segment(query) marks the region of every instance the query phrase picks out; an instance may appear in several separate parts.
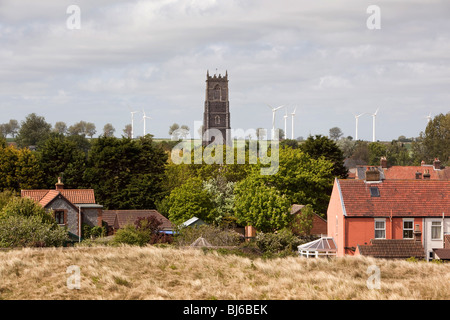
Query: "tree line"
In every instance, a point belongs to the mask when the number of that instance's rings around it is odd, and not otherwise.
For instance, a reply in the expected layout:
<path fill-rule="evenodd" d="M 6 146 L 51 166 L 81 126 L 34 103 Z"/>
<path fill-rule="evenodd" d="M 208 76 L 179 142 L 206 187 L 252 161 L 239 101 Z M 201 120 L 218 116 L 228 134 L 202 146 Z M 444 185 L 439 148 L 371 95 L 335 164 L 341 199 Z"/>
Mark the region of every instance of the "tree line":
<path fill-rule="evenodd" d="M 325 216 L 335 177 L 346 178 L 348 173 L 343 160 L 351 158 L 370 164 L 378 165 L 380 156 L 388 156 L 392 164 L 402 164 L 439 157 L 444 165 L 448 160 L 450 147 L 449 134 L 450 114 L 436 116 L 428 125 L 424 133 L 407 148 L 399 142 L 387 143 L 356 141 L 351 149 L 343 145 L 345 139 L 334 140 L 322 135 L 310 136 L 302 142 L 287 139 L 280 141 L 278 170 L 277 174 L 264 176 L 260 174 L 263 163 L 249 164 L 248 145 L 245 164 L 238 164 L 236 158 L 233 164 L 175 164 L 171 162 L 170 152 L 176 141 L 155 142 L 150 135 L 134 139 L 124 136 L 120 138 L 104 134 L 94 139 L 88 139 L 86 134 L 67 134 L 53 130 L 46 124 L 44 119 L 35 115 L 27 117 L 29 123 L 42 123 L 35 126 L 22 125 L 15 138 L 31 136 L 39 141 L 31 141 L 38 146 L 35 152 L 23 146 L 24 140 L 17 147 L 7 144 L 5 139 L 0 139 L 0 191 L 10 190 L 17 193 L 22 189 L 53 189 L 58 177 L 62 177 L 66 188 L 94 188 L 97 202 L 107 209 L 156 209 L 177 225 L 196 215 L 207 222 L 219 225 L 233 223 L 244 225 L 250 224 L 263 232 L 278 230 L 294 222 L 289 210 L 292 204 L 303 204 L 321 216 Z"/>

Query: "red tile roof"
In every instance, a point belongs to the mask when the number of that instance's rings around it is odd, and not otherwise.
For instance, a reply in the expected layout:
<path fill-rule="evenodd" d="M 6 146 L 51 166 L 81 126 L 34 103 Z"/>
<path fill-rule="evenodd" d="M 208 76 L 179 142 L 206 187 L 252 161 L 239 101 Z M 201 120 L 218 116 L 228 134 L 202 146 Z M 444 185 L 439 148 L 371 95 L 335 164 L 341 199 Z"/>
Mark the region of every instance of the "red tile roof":
<path fill-rule="evenodd" d="M 420 241 L 399 239 L 398 240 L 388 239 L 372 239 L 370 245 L 358 245 L 359 252 L 361 255 L 370 256 L 377 258 L 391 258 L 404 259 L 412 257 L 423 259 L 425 258 L 425 254 L 424 249 Z"/>
<path fill-rule="evenodd" d="M 38 190 L 21 190 L 21 197 L 29 197 L 35 201 L 40 203 L 44 206 L 54 199 L 58 194 L 62 194 L 67 200 L 74 204 L 95 204 L 95 197 L 93 189 L 71 189 L 51 190 L 42 189 Z"/>
<path fill-rule="evenodd" d="M 369 183 L 363 180 L 356 180 L 341 179 L 337 180 L 344 209 L 346 216 L 364 216 L 377 217 L 400 216 L 404 217 L 411 216 L 417 217 L 436 216 L 442 217 L 443 211 L 448 217 L 450 214 L 450 180 L 385 180 L 382 182 Z M 377 187 L 379 192 L 379 197 L 372 197 L 370 187 Z"/>
<path fill-rule="evenodd" d="M 386 168 L 383 168 L 385 179 L 415 179 L 416 172 L 422 173 L 422 180 L 424 175 L 427 171 L 430 175 L 430 179 L 435 180 L 450 180 L 450 167 L 446 167 L 445 169 L 437 170 L 436 171 L 432 165 L 426 165 L 422 166 L 394 166 Z"/>

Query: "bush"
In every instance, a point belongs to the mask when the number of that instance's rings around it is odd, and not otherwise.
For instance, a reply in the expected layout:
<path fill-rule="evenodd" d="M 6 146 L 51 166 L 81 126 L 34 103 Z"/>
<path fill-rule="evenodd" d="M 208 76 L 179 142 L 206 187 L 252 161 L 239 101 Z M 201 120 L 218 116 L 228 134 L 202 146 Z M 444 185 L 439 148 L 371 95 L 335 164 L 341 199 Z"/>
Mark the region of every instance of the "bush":
<path fill-rule="evenodd" d="M 289 229 L 283 229 L 275 233 L 258 233 L 256 237 L 256 244 L 259 249 L 267 256 L 275 254 L 282 255 L 290 255 L 295 254 L 297 250 L 297 246 L 303 243 L 301 239 L 295 236 Z"/>
<path fill-rule="evenodd" d="M 30 217 L 35 217 L 39 218 L 42 223 L 52 224 L 57 225 L 52 215 L 49 213 L 38 203 L 29 198 L 14 197 L 4 206 L 0 213 L 0 218 L 5 218 L 13 216 Z"/>
<path fill-rule="evenodd" d="M 114 244 L 124 244 L 142 246 L 146 245 L 150 240 L 150 234 L 147 232 L 141 230 L 137 230 L 134 226 L 130 224 L 121 229 L 117 231 L 112 242 Z"/>
<path fill-rule="evenodd" d="M 122 229 L 118 230 L 114 237 L 113 244 L 125 244 L 143 246 L 147 244 L 172 243 L 172 236 L 162 233 L 160 227 L 162 223 L 161 221 L 154 217 L 148 217 L 144 218 L 139 218 L 136 220 L 134 225 L 127 225 Z"/>
<path fill-rule="evenodd" d="M 175 241 L 177 245 L 183 246 L 187 246 L 191 245 L 194 241 L 201 237 L 205 238 L 212 246 L 235 246 L 239 245 L 243 237 L 238 233 L 230 229 L 217 227 L 208 225 L 202 225 L 195 227 L 189 227 L 181 228 L 175 237 Z"/>
<path fill-rule="evenodd" d="M 0 220 L 0 247 L 40 247 L 63 246 L 68 239 L 67 230 L 51 223 L 43 223 L 41 217 L 35 216 L 8 216 Z"/>

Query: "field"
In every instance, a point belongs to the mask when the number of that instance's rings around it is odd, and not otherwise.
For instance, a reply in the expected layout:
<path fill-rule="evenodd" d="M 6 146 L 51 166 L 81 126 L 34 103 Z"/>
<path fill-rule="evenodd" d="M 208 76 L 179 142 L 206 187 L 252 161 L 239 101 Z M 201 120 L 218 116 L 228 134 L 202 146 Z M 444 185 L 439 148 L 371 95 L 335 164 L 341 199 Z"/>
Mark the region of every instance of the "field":
<path fill-rule="evenodd" d="M 351 299 L 355 300 L 378 299 L 384 300 L 415 299 L 450 300 L 450 264 L 441 264 L 421 262 L 379 260 L 371 258 L 353 257 L 329 259 L 308 259 L 293 257 L 262 260 L 196 249 L 147 247 L 101 247 L 10 250 L 0 252 L 0 300 L 36 300 L 40 299 L 91 300 L 106 299 L 122 300 L 141 299 L 214 300 L 230 299 L 249 300 L 259 299 L 280 300 L 289 299 L 304 300 Z M 374 264 L 380 271 L 380 289 L 368 289 L 367 282 L 371 274 L 367 269 Z M 75 273 L 71 273 L 68 266 L 79 266 L 80 274 L 79 289 L 73 289 Z"/>

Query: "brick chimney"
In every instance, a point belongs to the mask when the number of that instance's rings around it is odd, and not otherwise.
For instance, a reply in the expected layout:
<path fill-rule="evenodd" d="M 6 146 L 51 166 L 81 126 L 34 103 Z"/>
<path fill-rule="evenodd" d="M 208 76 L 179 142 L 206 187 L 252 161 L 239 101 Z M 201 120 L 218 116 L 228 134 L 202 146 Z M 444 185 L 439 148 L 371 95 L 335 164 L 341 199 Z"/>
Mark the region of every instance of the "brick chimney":
<path fill-rule="evenodd" d="M 435 170 L 440 170 L 441 168 L 441 163 L 439 159 L 438 158 L 434 158 L 436 159 L 433 162 L 433 166 Z"/>
<path fill-rule="evenodd" d="M 418 179 L 422 179 L 422 173 L 418 171 L 415 173 L 415 178 Z"/>
<path fill-rule="evenodd" d="M 64 189 L 64 185 L 61 180 L 61 177 L 58 177 L 58 181 L 55 185 L 56 189 L 55 187 L 56 190 L 60 190 Z"/>
<path fill-rule="evenodd" d="M 421 161 L 421 166 L 425 166 L 425 164 L 426 164 L 424 160 Z"/>
<path fill-rule="evenodd" d="M 386 157 L 381 157 L 380 162 L 380 166 L 383 168 L 387 168 L 387 161 Z"/>
<path fill-rule="evenodd" d="M 368 181 L 380 181 L 380 173 L 376 167 L 367 167 L 367 169 L 365 173 L 365 180 Z"/>

